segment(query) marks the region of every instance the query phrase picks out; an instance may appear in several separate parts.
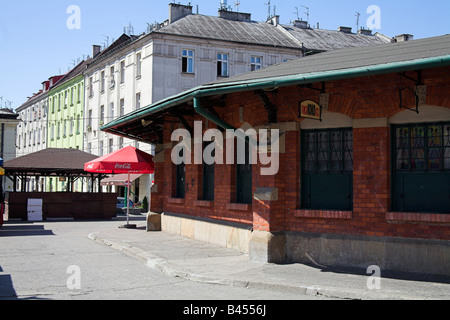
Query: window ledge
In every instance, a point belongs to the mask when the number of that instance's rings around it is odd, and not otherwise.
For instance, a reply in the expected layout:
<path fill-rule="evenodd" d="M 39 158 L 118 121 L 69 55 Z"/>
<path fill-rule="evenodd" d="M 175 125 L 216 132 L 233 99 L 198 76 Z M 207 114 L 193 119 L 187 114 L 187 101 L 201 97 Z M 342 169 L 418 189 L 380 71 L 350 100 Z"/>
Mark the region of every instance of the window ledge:
<path fill-rule="evenodd" d="M 302 218 L 330 219 L 349 220 L 351 220 L 352 219 L 353 213 L 352 211 L 342 211 L 320 210 L 291 210 L 291 212 L 293 212 L 295 217 Z"/>
<path fill-rule="evenodd" d="M 170 204 L 183 204 L 185 203 L 185 199 L 183 198 L 170 198 L 166 201 Z"/>
<path fill-rule="evenodd" d="M 399 212 L 386 212 L 386 220 L 389 222 L 423 223 L 436 224 L 450 224 L 450 214 L 425 213 L 421 213 Z"/>
<path fill-rule="evenodd" d="M 213 207 L 213 201 L 199 200 L 195 201 L 194 202 L 194 206 L 201 207 Z"/>
<path fill-rule="evenodd" d="M 252 207 L 252 205 L 250 204 L 231 203 L 230 203 L 226 206 L 228 210 L 241 211 L 249 211 Z"/>

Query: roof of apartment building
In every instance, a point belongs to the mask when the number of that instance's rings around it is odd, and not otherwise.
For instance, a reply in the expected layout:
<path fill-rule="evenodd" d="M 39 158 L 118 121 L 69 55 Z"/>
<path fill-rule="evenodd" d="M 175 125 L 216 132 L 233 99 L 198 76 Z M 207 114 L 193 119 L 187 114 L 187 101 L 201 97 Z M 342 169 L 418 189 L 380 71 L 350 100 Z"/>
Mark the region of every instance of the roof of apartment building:
<path fill-rule="evenodd" d="M 57 82 L 53 85 L 51 89 L 53 89 L 76 77 L 83 74 L 81 73 L 86 69 L 92 58 L 89 58 L 89 59 L 81 61 L 81 62 L 68 72 Z"/>
<path fill-rule="evenodd" d="M 151 32 L 137 36 L 124 34 L 107 48 L 99 52 L 99 46 L 94 46 L 93 60 L 89 63 L 89 67 L 93 66 L 133 44 L 145 38 L 158 35 L 175 36 L 198 39 L 222 41 L 236 43 L 303 50 L 306 55 L 310 52 L 319 52 L 349 47 L 356 47 L 376 45 L 391 42 L 391 39 L 378 33 L 374 35 L 368 30 L 362 30 L 355 34 L 351 32 L 351 28 L 341 27 L 336 30 L 327 30 L 311 27 L 302 21 L 295 21 L 293 25 L 285 25 L 279 24 L 279 17 L 275 16 L 267 22 L 259 22 L 251 19 L 251 14 L 230 11 L 223 9 L 219 10 L 218 16 L 205 15 L 192 13 L 192 6 L 187 6 L 171 3 L 170 6 L 169 19 L 161 24 L 156 24 Z"/>
<path fill-rule="evenodd" d="M 165 114 L 180 114 L 182 110 L 187 108 L 193 112 L 193 99 L 220 96 L 229 93 L 247 91 L 321 82 L 384 74 L 417 70 L 450 65 L 450 35 L 403 42 L 386 44 L 368 48 L 346 48 L 318 54 L 286 62 L 259 70 L 203 85 L 186 91 L 160 101 L 124 116 L 112 122 L 101 128 L 103 131 L 144 140 L 149 139 L 153 141 L 159 138 L 153 135 L 162 128 L 155 125 L 162 120 Z M 222 121 L 216 117 L 216 121 Z"/>
<path fill-rule="evenodd" d="M 325 30 L 317 28 L 311 28 L 306 22 L 296 21 L 292 26 L 279 24 L 279 17 L 273 17 L 269 22 L 259 22 L 251 20 L 251 14 L 240 13 L 221 10 L 218 16 L 211 16 L 195 14 L 189 14 L 172 23 L 171 23 L 154 32 L 157 34 L 166 34 L 205 39 L 210 39 L 249 44 L 302 49 L 302 48 L 317 51 L 325 51 L 348 47 L 368 46 L 387 43 L 392 40 L 386 36 L 372 35 L 371 31 L 365 30 L 356 34 L 352 33 L 350 28 L 341 27 L 337 30 Z"/>

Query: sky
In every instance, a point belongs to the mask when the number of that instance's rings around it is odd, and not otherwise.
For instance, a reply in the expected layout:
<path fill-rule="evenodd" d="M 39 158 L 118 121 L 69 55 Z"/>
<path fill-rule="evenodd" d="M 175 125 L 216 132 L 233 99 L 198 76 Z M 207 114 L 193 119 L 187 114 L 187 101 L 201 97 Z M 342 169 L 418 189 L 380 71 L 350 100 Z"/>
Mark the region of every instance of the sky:
<path fill-rule="evenodd" d="M 41 83 L 53 75 L 62 74 L 73 68 L 75 63 L 92 54 L 92 45 L 108 46 L 124 32 L 124 27 L 131 25 L 134 29 L 134 35 L 145 32 L 149 23 L 162 22 L 168 18 L 169 0 L 0 0 L 0 108 L 6 107 L 16 109 L 26 102 L 28 98 L 41 89 Z M 352 27 L 354 33 L 358 27 L 356 13 L 360 13 L 359 26 L 372 29 L 390 37 L 406 33 L 413 35 L 418 39 L 448 34 L 450 30 L 450 1 L 446 0 L 388 0 L 270 0 L 270 13 L 279 15 L 281 24 L 288 24 L 297 19 L 307 20 L 309 10 L 309 22 L 313 27 L 319 23 L 321 29 L 337 30 L 339 26 Z M 233 11 L 252 13 L 252 21 L 266 21 L 269 14 L 269 0 L 227 0 Z M 205 15 L 217 16 L 221 0 L 190 0 L 194 12 Z M 187 4 L 190 2 L 177 0 L 176 3 Z"/>

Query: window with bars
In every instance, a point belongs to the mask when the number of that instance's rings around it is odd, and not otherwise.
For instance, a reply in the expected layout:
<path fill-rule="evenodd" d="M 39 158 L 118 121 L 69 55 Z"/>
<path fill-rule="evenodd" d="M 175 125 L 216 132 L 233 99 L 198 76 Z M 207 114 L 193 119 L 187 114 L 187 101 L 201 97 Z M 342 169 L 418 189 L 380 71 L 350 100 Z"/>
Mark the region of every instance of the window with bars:
<path fill-rule="evenodd" d="M 441 213 L 450 212 L 450 123 L 422 123 L 420 124 L 410 124 L 393 126 L 392 131 L 393 138 L 392 165 L 393 176 L 392 181 L 392 206 L 394 211 L 423 212 L 434 212 Z"/>
<path fill-rule="evenodd" d="M 302 207 L 306 209 L 337 210 L 351 210 L 353 206 L 353 132 L 351 128 L 343 129 L 309 130 L 302 131 L 302 167 L 301 190 L 301 199 Z"/>
<path fill-rule="evenodd" d="M 418 125 L 413 125 L 399 126 L 395 128 L 395 153 L 396 157 L 395 162 L 396 163 L 395 170 L 398 172 L 417 172 L 450 170 L 450 124 L 420 124 Z"/>

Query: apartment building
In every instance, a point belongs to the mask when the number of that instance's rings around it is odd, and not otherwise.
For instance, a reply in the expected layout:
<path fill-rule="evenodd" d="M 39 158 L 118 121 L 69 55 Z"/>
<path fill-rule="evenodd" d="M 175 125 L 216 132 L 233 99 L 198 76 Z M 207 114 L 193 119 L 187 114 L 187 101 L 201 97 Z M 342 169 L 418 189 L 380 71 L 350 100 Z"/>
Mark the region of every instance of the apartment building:
<path fill-rule="evenodd" d="M 260 69 L 315 53 L 340 47 L 376 45 L 387 42 L 386 38 L 367 34 L 336 31 L 327 32 L 311 28 L 299 22 L 292 26 L 283 26 L 279 24 L 279 17 L 274 17 L 266 22 L 256 22 L 251 19 L 251 14 L 234 12 L 221 8 L 216 16 L 193 14 L 191 6 L 172 3 L 169 6 L 169 19 L 163 23 L 155 25 L 148 33 L 138 36 L 124 34 L 110 46 L 100 53 L 98 46 L 94 46 L 93 59 L 84 73 L 86 81 L 85 122 L 84 146 L 85 151 L 100 156 L 117 150 L 130 144 L 144 151 L 153 152 L 153 146 L 146 143 L 117 136 L 102 132 L 101 127 L 119 117 L 136 112 L 145 106 L 200 85 Z M 141 177 L 138 182 L 140 186 L 138 199 L 142 200 L 144 196 L 148 196 L 151 185 L 150 177 Z M 180 123 L 184 122 L 180 113 Z M 323 41 L 316 40 L 322 36 Z"/>

